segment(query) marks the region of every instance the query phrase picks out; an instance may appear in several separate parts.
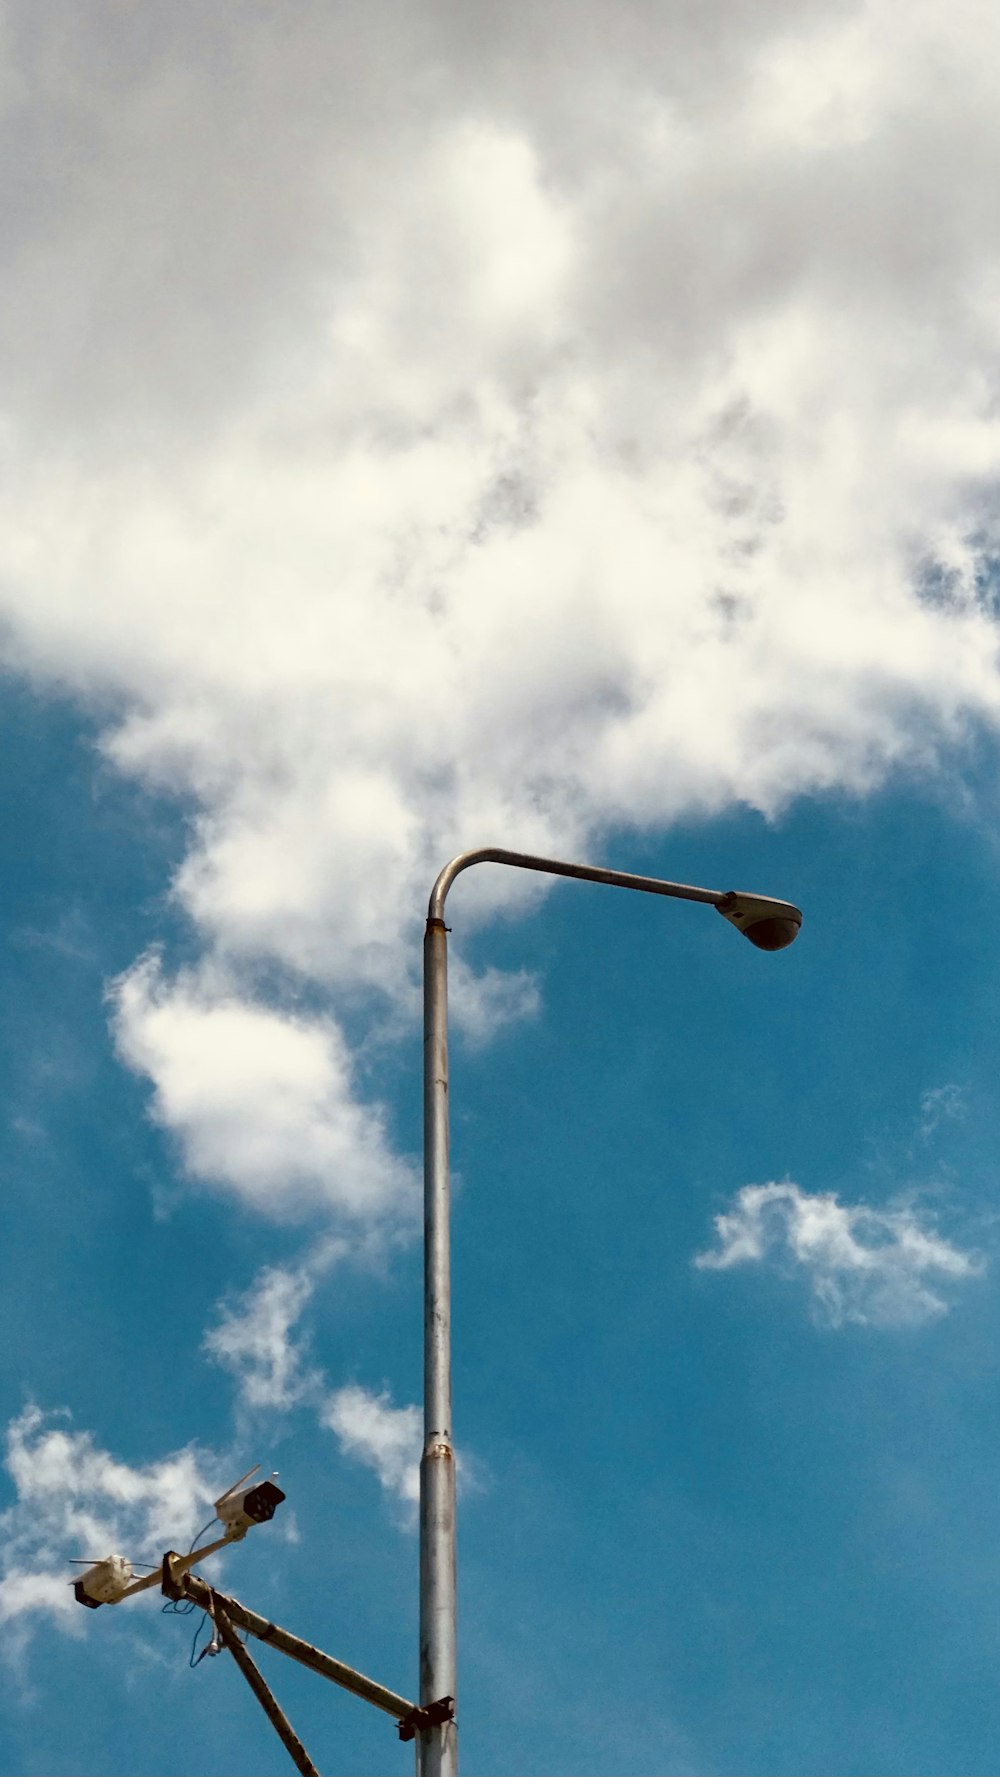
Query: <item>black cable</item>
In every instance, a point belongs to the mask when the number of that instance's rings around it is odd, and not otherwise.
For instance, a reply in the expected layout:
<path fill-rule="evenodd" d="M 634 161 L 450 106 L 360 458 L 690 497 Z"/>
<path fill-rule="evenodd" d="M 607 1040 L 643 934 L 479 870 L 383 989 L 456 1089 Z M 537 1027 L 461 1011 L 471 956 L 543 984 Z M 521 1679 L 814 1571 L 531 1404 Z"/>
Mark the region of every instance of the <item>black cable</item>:
<path fill-rule="evenodd" d="M 201 1538 L 218 1520 L 216 1513 L 213 1516 L 194 1537 L 187 1553 L 189 1557 L 195 1551 L 196 1547 Z"/>
<path fill-rule="evenodd" d="M 195 1601 L 187 1598 L 176 1600 L 169 1600 L 161 1606 L 162 1614 L 174 1614 L 182 1616 L 189 1616 L 196 1608 Z"/>
<path fill-rule="evenodd" d="M 189 1666 L 192 1671 L 210 1650 L 211 1644 L 207 1644 L 196 1657 L 198 1642 L 208 1618 L 208 1612 L 202 1614 L 202 1620 L 197 1627 L 193 1638 L 189 1658 Z M 191 1601 L 193 1609 L 193 1601 Z"/>

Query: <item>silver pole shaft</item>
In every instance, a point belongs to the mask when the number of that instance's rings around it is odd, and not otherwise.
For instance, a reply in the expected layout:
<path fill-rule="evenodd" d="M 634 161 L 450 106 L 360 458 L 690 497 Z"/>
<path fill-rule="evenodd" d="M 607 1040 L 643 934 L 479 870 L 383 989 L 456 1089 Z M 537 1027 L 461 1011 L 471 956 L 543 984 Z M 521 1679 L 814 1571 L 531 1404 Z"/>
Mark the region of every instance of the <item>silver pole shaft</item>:
<path fill-rule="evenodd" d="M 420 1472 L 420 1705 L 427 1705 L 448 1696 L 456 1698 L 456 1591 L 455 1468 L 452 1432 L 450 1329 L 450 1216 L 447 995 L 447 932 L 442 918 L 428 918 L 424 947 L 424 1444 Z M 418 1736 L 417 1767 L 421 1777 L 457 1777 L 457 1726 L 453 1720 L 423 1729 Z"/>

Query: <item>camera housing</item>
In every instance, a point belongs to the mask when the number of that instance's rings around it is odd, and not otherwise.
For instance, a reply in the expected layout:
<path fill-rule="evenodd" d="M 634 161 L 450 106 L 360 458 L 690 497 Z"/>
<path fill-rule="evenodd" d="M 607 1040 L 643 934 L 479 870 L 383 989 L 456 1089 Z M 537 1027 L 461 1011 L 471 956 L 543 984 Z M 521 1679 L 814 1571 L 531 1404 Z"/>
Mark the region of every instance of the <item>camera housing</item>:
<path fill-rule="evenodd" d="M 216 1501 L 216 1512 L 223 1529 L 225 1541 L 240 1540 L 252 1526 L 271 1520 L 278 1505 L 287 1497 L 272 1477 L 247 1488 L 239 1482 Z M 248 1474 L 242 1481 L 250 1479 Z"/>
<path fill-rule="evenodd" d="M 188 1572 L 197 1564 L 236 1540 L 241 1540 L 254 1525 L 268 1522 L 286 1495 L 276 1484 L 276 1476 L 247 1485 L 260 1470 L 256 1465 L 215 1501 L 215 1511 L 223 1532 L 222 1536 L 206 1544 L 192 1545 L 186 1556 L 170 1555 L 177 1572 Z M 112 1554 L 97 1562 L 82 1558 L 71 1563 L 87 1569 L 80 1578 L 71 1582 L 77 1603 L 94 1610 L 106 1602 L 112 1604 L 161 1584 L 164 1572 L 162 1565 L 137 1580 L 130 1560 L 118 1554 Z"/>
<path fill-rule="evenodd" d="M 113 1554 L 89 1567 L 73 1584 L 74 1595 L 77 1603 L 94 1610 L 107 1603 L 119 1603 L 134 1579 L 133 1567 L 127 1558 L 118 1554 Z"/>

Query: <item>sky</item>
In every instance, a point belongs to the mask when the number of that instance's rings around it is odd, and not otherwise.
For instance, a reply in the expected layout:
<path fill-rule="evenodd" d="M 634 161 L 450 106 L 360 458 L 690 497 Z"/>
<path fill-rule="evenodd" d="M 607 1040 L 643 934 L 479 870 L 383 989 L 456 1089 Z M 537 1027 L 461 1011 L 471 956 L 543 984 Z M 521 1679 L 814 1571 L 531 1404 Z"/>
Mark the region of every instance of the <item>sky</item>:
<path fill-rule="evenodd" d="M 148 1597 L 91 1613 L 72 1602 L 70 1558 L 188 1547 L 222 1489 L 255 1462 L 278 1471 L 287 1504 L 207 1570 L 223 1588 L 403 1694 L 415 1693 L 420 1365 L 420 934 L 431 882 L 452 854 L 489 844 L 791 899 L 805 914 L 793 949 L 759 954 L 708 908 L 482 866 L 454 886 L 452 924 L 455 1428 L 460 1460 L 459 1727 L 465 1769 L 491 1774 L 985 1774 L 997 1771 L 1000 1117 L 1000 792 L 1000 211 L 1000 19 L 982 0 L 739 0 L 327 3 L 316 0 L 7 0 L 0 10 L 0 461 L 0 720 L 3 1271 L 0 1765 L 14 1777 L 267 1777 L 288 1759 L 228 1659 L 188 1663 L 195 1626 Z M 262 1648 L 263 1671 L 324 1774 L 411 1769 L 390 1721 Z"/>

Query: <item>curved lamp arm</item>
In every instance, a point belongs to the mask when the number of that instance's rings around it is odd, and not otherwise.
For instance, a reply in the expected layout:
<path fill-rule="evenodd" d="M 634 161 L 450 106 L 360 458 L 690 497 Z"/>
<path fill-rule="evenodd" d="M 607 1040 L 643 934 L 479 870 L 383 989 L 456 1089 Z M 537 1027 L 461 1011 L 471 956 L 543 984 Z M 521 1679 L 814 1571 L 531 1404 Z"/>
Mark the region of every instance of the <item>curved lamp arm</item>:
<path fill-rule="evenodd" d="M 551 875 L 573 878 L 712 905 L 758 947 L 769 950 L 786 948 L 798 934 L 802 921 L 801 910 L 789 902 L 742 891 L 718 891 L 606 868 L 554 860 L 494 847 L 478 849 L 457 855 L 442 869 L 433 887 L 428 906 L 428 920 L 443 922 L 445 901 L 455 879 L 462 871 L 478 863 L 491 862 Z"/>
<path fill-rule="evenodd" d="M 716 905 L 724 898 L 722 892 L 672 883 L 639 875 L 597 867 L 548 859 L 499 848 L 482 848 L 458 855 L 447 864 L 438 876 L 431 894 L 428 909 L 428 918 L 442 918 L 447 895 L 456 877 L 467 868 L 477 863 L 492 862 L 543 873 L 587 880 Z"/>

